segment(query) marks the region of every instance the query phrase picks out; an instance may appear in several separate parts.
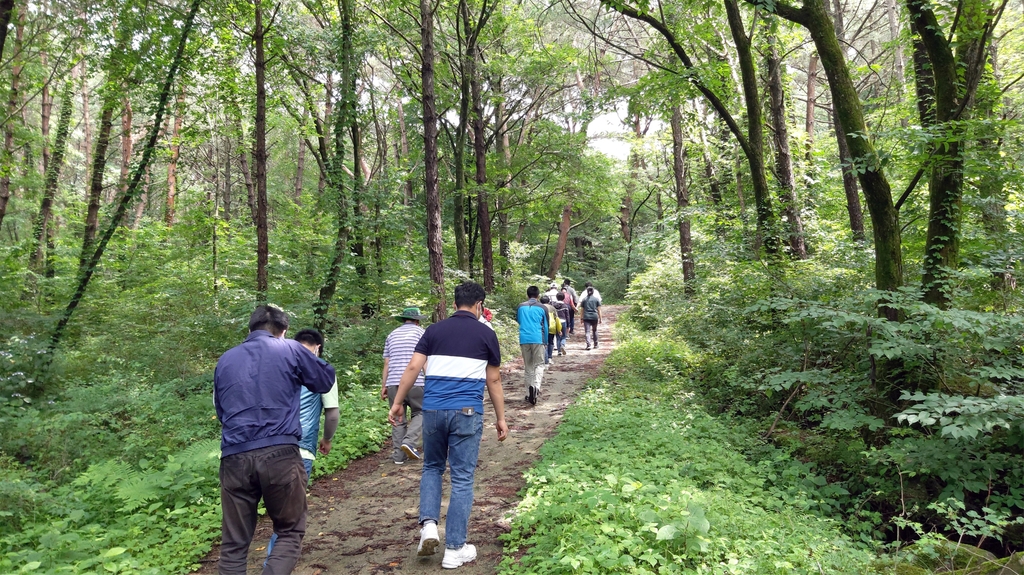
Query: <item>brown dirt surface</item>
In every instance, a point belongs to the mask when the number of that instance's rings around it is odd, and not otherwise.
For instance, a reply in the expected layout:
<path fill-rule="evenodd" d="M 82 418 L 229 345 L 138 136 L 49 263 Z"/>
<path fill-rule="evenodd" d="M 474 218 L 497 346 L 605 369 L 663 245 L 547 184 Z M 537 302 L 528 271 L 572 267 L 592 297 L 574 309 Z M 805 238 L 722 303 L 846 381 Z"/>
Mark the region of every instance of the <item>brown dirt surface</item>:
<path fill-rule="evenodd" d="M 415 554 L 419 537 L 418 512 L 421 463 L 413 461 L 397 466 L 390 460 L 391 446 L 389 441 L 379 453 L 351 462 L 347 468 L 313 484 L 308 501 L 307 530 L 295 575 L 425 573 L 442 571 L 443 544 L 433 556 L 419 557 Z M 502 544 L 498 537 L 509 530 L 509 520 L 520 500 L 519 493 L 525 485 L 523 474 L 536 462 L 539 447 L 554 434 L 562 415 L 588 380 L 596 376 L 614 344 L 611 334 L 617 314 L 625 308 L 615 306 L 602 307 L 604 321 L 599 327 L 600 347 L 586 352 L 581 321 L 567 342 L 567 356 L 554 356 L 544 375 L 540 399 L 535 407 L 526 402 L 521 356 L 502 366 L 506 421 L 511 432 L 505 442 L 498 442 L 490 400 L 485 398 L 484 432 L 475 479 L 475 498 L 470 521 L 468 542 L 477 546 L 478 559 L 452 571 L 464 575 L 494 575 L 502 557 Z M 260 574 L 272 528 L 270 521 L 264 518 L 258 525 L 249 556 L 248 574 Z M 215 574 L 218 550 L 215 546 L 197 575 Z M 446 472 L 439 529 L 443 543 L 445 515 L 450 486 Z M 382 401 L 381 418 L 386 418 L 386 405 Z"/>

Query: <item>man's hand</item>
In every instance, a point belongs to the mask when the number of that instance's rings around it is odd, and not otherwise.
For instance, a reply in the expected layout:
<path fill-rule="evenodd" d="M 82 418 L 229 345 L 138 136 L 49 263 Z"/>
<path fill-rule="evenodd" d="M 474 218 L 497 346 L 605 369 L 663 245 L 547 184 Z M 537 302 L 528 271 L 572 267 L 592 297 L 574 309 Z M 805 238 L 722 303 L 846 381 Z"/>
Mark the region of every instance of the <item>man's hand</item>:
<path fill-rule="evenodd" d="M 383 400 L 387 400 L 387 390 L 386 386 L 382 386 L 380 394 L 381 399 Z"/>
<path fill-rule="evenodd" d="M 394 426 L 401 424 L 404 420 L 404 402 L 400 402 L 396 401 L 390 410 L 388 416 L 388 422 Z"/>
<path fill-rule="evenodd" d="M 509 430 L 507 424 L 504 419 L 501 419 L 496 422 L 495 426 L 497 430 L 498 434 L 498 438 L 499 442 L 503 441 L 507 438 Z"/>
<path fill-rule="evenodd" d="M 331 441 L 321 438 L 318 445 L 318 451 L 323 455 L 328 455 L 332 447 Z"/>

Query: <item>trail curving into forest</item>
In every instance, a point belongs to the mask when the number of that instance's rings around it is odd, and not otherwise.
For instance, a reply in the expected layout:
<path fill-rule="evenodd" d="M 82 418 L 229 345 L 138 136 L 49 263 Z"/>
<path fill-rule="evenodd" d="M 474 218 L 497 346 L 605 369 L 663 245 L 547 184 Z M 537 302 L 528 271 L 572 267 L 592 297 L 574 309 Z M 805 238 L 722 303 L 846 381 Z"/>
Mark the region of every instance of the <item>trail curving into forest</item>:
<path fill-rule="evenodd" d="M 421 463 L 392 464 L 389 443 L 378 453 L 352 462 L 346 469 L 315 482 L 310 492 L 307 531 L 296 575 L 415 573 L 440 573 L 443 552 L 424 558 L 415 556 L 420 529 L 417 523 Z M 598 330 L 603 344 L 596 350 L 585 351 L 583 332 L 580 326 L 568 341 L 566 357 L 554 357 L 545 374 L 541 399 L 535 407 L 526 402 L 521 356 L 501 366 L 507 420 L 510 430 L 509 439 L 499 444 L 493 431 L 494 417 L 489 400 L 485 399 L 485 422 L 475 486 L 475 499 L 467 541 L 477 547 L 478 559 L 457 569 L 463 575 L 495 574 L 502 557 L 502 545 L 498 537 L 508 531 L 508 518 L 519 502 L 518 492 L 524 487 L 523 473 L 535 463 L 540 446 L 555 434 L 562 415 L 588 381 L 596 375 L 614 346 L 612 335 L 617 315 L 626 309 L 622 306 L 603 307 L 604 321 Z M 268 519 L 259 523 L 249 557 L 248 574 L 260 574 L 272 528 Z M 215 547 L 197 575 L 215 574 L 218 552 Z M 449 485 L 446 476 L 440 528 L 442 535 Z M 386 403 L 381 402 L 381 418 L 386 417 Z"/>

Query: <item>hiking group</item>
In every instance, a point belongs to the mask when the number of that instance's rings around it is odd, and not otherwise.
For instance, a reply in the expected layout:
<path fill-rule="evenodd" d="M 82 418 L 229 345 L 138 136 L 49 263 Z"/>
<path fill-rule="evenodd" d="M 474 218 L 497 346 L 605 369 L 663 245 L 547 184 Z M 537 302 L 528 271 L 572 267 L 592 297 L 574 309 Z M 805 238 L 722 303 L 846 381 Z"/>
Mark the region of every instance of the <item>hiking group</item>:
<path fill-rule="evenodd" d="M 290 574 L 298 561 L 306 525 L 306 491 L 316 453 L 327 454 L 340 417 L 335 369 L 320 357 L 325 339 L 317 330 L 303 329 L 291 340 L 284 337 L 289 325 L 289 315 L 274 306 L 262 305 L 251 314 L 247 339 L 221 356 L 214 373 L 214 404 L 222 429 L 220 472 L 222 512 L 222 538 L 218 574 L 243 575 L 257 520 L 257 509 L 261 498 L 274 527 L 263 568 L 263 575 Z M 467 280 L 454 288 L 455 314 L 424 329 L 420 324 L 427 319 L 416 307 L 408 307 L 394 317 L 403 323 L 388 335 L 384 344 L 380 396 L 389 402 L 388 420 L 392 425 L 392 462 L 422 461 L 419 510 L 420 540 L 416 550 L 419 556 L 434 555 L 441 544 L 437 525 L 441 515 L 442 481 L 446 466 L 450 471 L 451 490 L 445 525 L 445 550 L 441 566 L 451 570 L 476 559 L 476 547 L 467 541 L 475 475 L 483 429 L 484 388 L 492 403 L 499 442 L 508 436 L 500 371 L 501 354 L 490 311 L 483 306 L 486 294 L 481 285 Z M 560 289 L 554 282 L 542 297 L 537 286 L 530 286 L 516 313 L 529 404 L 537 404 L 545 366 L 555 354 L 565 355 L 566 338 L 574 332 L 575 316 L 580 314 L 586 333 L 587 350 L 597 347 L 597 325 L 601 322 L 600 295 L 590 283 L 579 297 L 567 278 Z M 324 414 L 324 437 L 319 438 L 320 416 Z"/>

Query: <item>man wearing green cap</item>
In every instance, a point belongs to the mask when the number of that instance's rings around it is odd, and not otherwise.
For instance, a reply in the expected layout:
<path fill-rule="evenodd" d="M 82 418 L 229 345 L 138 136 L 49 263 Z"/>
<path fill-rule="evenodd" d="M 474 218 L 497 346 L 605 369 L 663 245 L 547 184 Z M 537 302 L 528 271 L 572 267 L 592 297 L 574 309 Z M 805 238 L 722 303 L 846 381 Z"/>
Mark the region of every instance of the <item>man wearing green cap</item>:
<path fill-rule="evenodd" d="M 418 307 L 406 307 L 402 313 L 393 317 L 403 323 L 386 338 L 383 354 L 384 362 L 382 373 L 381 399 L 388 399 L 389 407 L 392 407 L 401 377 L 412 357 L 416 346 L 425 330 L 420 326 L 420 322 L 427 319 L 426 315 L 421 315 Z M 411 413 L 392 429 L 393 454 L 392 459 L 395 464 L 401 464 L 409 459 L 422 460 L 419 449 L 422 435 L 422 412 L 424 376 L 420 372 L 413 387 L 404 400 L 404 404 Z"/>

